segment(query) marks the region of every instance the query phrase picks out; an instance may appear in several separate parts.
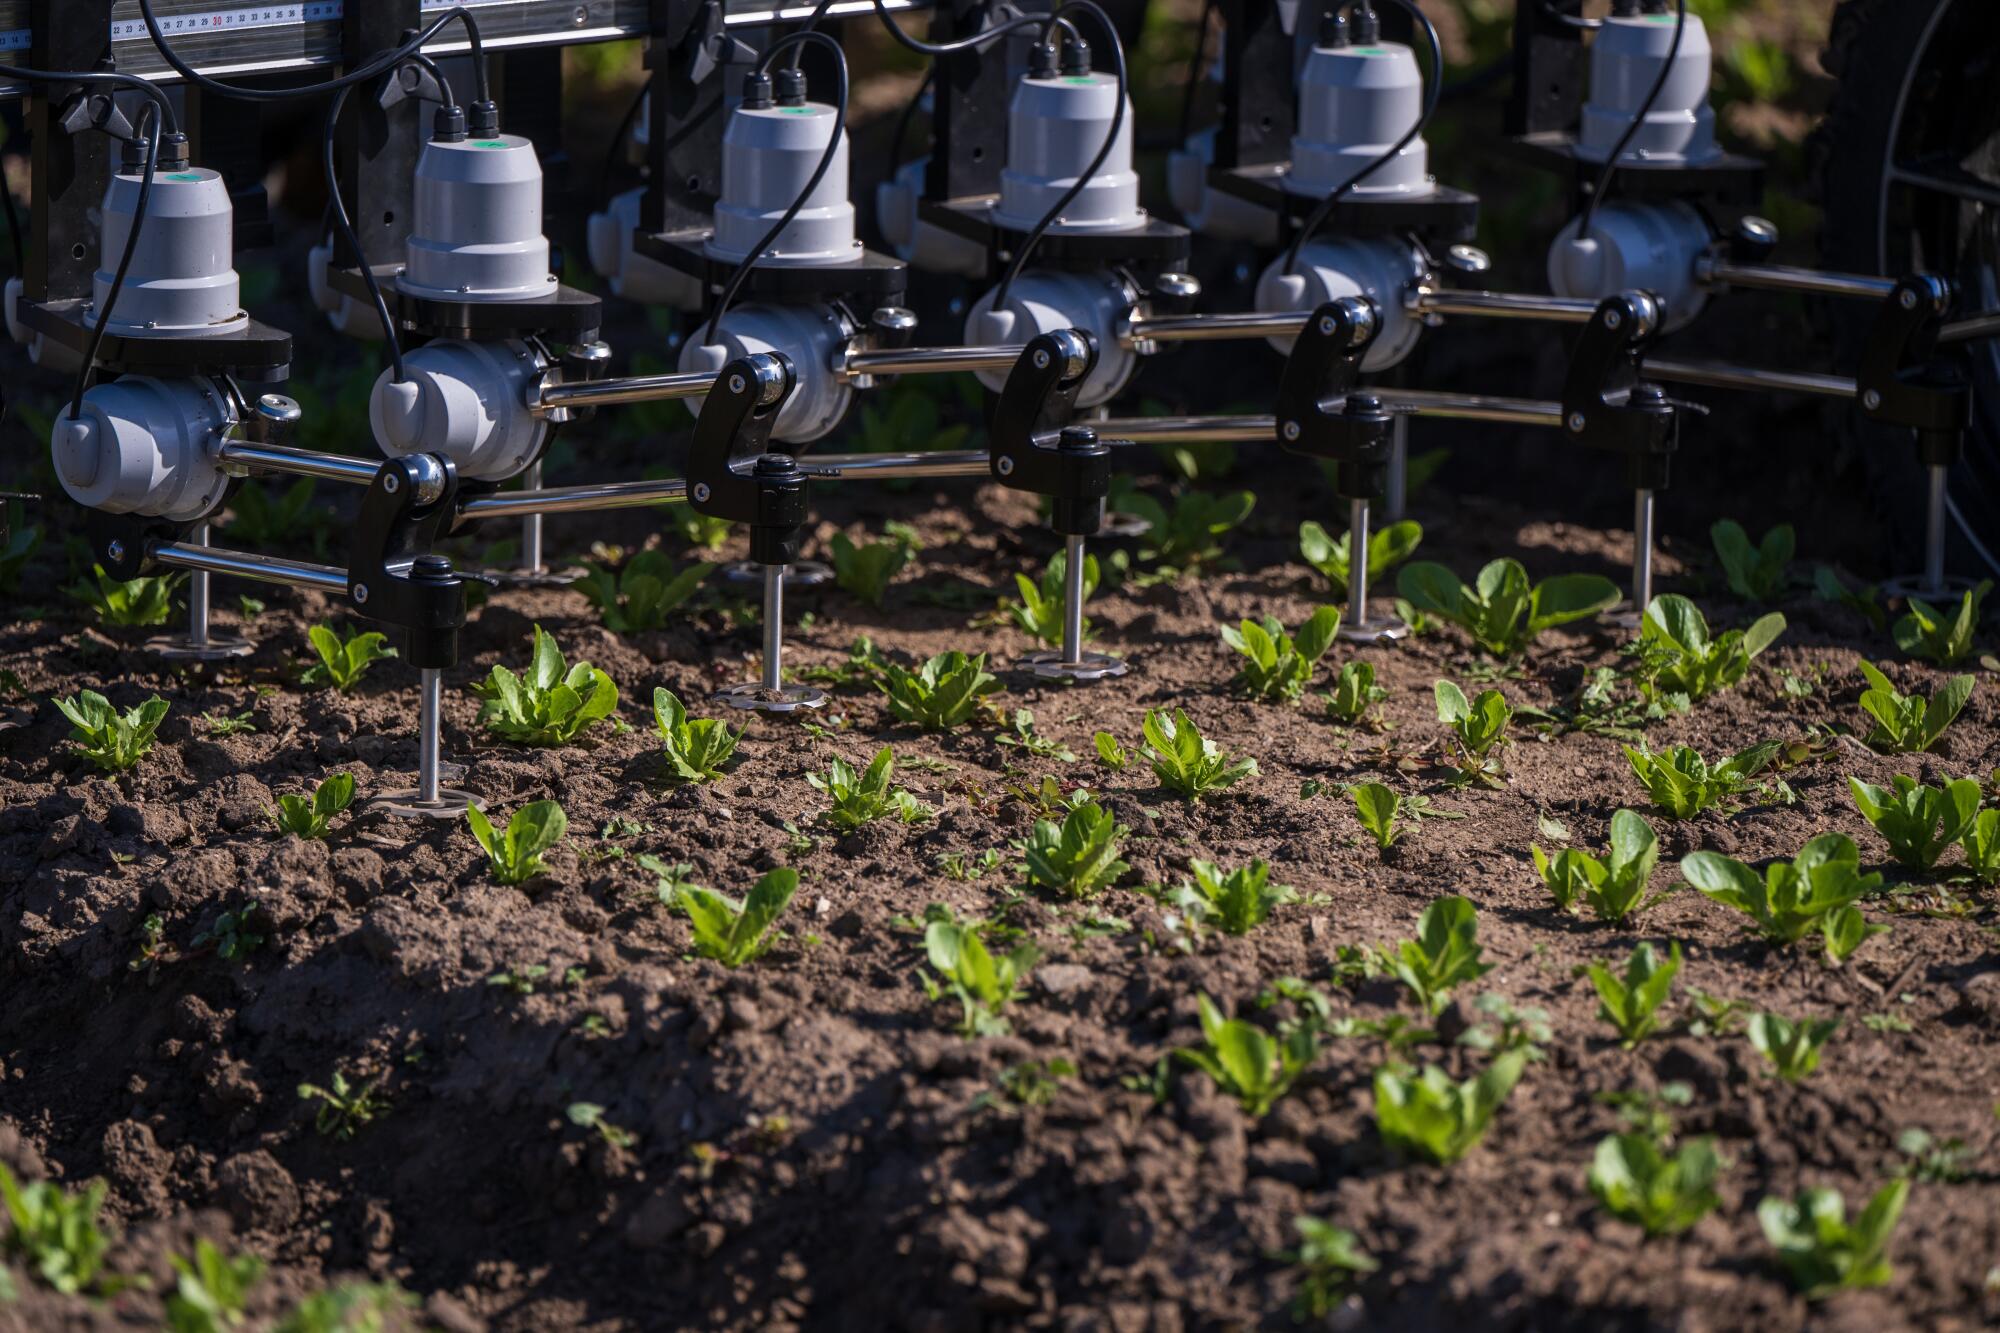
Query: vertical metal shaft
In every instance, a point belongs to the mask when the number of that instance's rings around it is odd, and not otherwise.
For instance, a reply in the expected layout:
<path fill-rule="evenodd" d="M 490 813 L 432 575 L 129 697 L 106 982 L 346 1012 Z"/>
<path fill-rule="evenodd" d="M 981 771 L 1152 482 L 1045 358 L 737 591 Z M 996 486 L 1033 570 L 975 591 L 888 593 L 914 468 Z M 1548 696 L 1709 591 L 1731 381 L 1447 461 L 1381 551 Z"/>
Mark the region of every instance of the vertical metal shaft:
<path fill-rule="evenodd" d="M 1348 601 L 1348 625 L 1357 630 L 1368 622 L 1368 603 L 1370 515 L 1369 502 L 1363 498 L 1350 501 Z"/>
<path fill-rule="evenodd" d="M 1653 564 L 1654 491 L 1648 489 L 1635 490 L 1634 529 L 1634 542 L 1631 592 L 1634 614 L 1643 616 L 1652 598 Z"/>
<path fill-rule="evenodd" d="M 1384 498 L 1385 522 L 1399 522 L 1405 515 L 1407 500 L 1408 434 L 1408 416 L 1398 413 L 1392 419 L 1392 447 Z"/>
<path fill-rule="evenodd" d="M 784 581 L 790 565 L 765 565 L 764 570 L 764 635 L 763 688 L 774 691 L 781 687 L 783 642 L 782 623 L 784 604 Z"/>
<path fill-rule="evenodd" d="M 1928 485 L 1923 586 L 1925 592 L 1934 596 L 1942 594 L 1945 590 L 1946 515 L 1948 470 L 1945 465 L 1930 465 L 1928 469 Z"/>
<path fill-rule="evenodd" d="M 428 668 L 420 671 L 420 695 L 418 783 L 417 800 L 422 804 L 438 803 L 440 790 L 441 708 L 441 670 Z"/>
<path fill-rule="evenodd" d="M 520 565 L 522 573 L 537 574 L 544 572 L 543 544 L 543 516 L 539 511 L 525 515 L 523 521 Z M 541 489 L 542 468 L 539 460 L 524 473 L 523 487 L 529 491 Z"/>
<path fill-rule="evenodd" d="M 189 643 L 195 648 L 206 648 L 210 640 L 210 603 L 211 585 L 209 572 L 197 570 L 191 574 L 188 585 L 189 629 Z M 188 539 L 190 545 L 205 546 L 209 545 L 210 527 L 206 522 L 195 526 Z"/>
<path fill-rule="evenodd" d="M 1076 664 L 1082 662 L 1084 635 L 1083 629 L 1085 590 L 1085 538 L 1080 535 L 1067 535 L 1065 542 L 1063 650 L 1063 664 Z"/>

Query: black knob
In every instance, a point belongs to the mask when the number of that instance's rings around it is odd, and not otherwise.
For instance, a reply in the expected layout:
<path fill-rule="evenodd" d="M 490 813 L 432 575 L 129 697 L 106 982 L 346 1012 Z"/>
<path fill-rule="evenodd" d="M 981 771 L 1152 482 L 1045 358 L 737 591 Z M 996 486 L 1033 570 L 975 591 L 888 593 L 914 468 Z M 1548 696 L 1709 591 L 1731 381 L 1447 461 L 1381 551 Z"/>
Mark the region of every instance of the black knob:
<path fill-rule="evenodd" d="M 410 577 L 413 582 L 432 584 L 446 583 L 452 580 L 453 568 L 451 560 L 443 555 L 429 553 L 416 556 L 410 568 Z"/>

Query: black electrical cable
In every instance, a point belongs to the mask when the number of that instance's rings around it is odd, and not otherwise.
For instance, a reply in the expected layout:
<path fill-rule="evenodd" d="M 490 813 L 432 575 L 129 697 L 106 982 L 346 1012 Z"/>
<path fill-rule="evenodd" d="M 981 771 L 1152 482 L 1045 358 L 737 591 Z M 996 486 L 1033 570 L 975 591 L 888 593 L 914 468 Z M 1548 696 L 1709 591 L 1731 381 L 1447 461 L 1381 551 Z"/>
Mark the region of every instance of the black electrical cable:
<path fill-rule="evenodd" d="M 152 41 L 168 65 L 188 82 L 215 95 L 250 101 L 281 101 L 332 93 L 357 86 L 401 64 L 408 57 L 421 53 L 421 48 L 443 29 L 455 22 L 462 24 L 467 34 L 476 82 L 476 100 L 482 104 L 491 100 L 482 38 L 475 17 L 461 5 L 444 12 L 403 45 L 335 79 L 318 84 L 283 88 L 254 88 L 222 83 L 202 74 L 184 61 L 171 47 L 154 12 L 152 0 L 139 0 L 141 15 Z"/>
<path fill-rule="evenodd" d="M 389 351 L 394 381 L 400 384 L 406 380 L 404 361 L 398 333 L 383 294 L 341 197 L 335 154 L 336 131 L 339 118 L 346 104 L 351 88 L 342 88 L 335 95 L 328 109 L 323 146 L 323 165 L 329 189 L 329 207 L 337 232 L 356 259 L 366 288 L 381 325 Z"/>
<path fill-rule="evenodd" d="M 1217 0 L 1205 0 L 1197 28 L 1197 43 L 1189 66 L 1180 113 L 1178 146 L 1185 146 L 1191 134 L 1195 99 L 1205 61 L 1208 40 L 1212 19 L 1217 7 Z"/>
<path fill-rule="evenodd" d="M 1667 54 L 1659 73 L 1646 98 L 1614 146 L 1584 206 L 1576 234 L 1579 239 L 1587 238 L 1590 234 L 1595 212 L 1611 186 L 1620 160 L 1635 135 L 1650 114 L 1672 73 L 1685 30 L 1687 17 L 1687 0 L 1677 0 L 1677 17 L 1675 29 Z"/>
<path fill-rule="evenodd" d="M 1317 204 L 1299 228 L 1287 250 L 1283 272 L 1288 275 L 1294 272 L 1303 246 L 1325 221 L 1339 200 L 1360 182 L 1395 158 L 1422 134 L 1436 110 L 1443 88 L 1443 55 L 1437 29 L 1412 0 L 1394 0 L 1424 32 L 1430 51 L 1430 72 L 1424 105 L 1419 116 L 1405 135 L 1387 150 L 1338 185 Z M 1364 1 L 1360 8 L 1362 13 L 1372 13 Z"/>
<path fill-rule="evenodd" d="M 1585 17 L 1580 14 L 1571 14 L 1557 8 L 1553 0 L 1541 0 L 1541 8 L 1547 16 L 1569 27 L 1588 31 L 1599 29 L 1603 26 L 1603 20 Z"/>
<path fill-rule="evenodd" d="M 759 60 L 753 72 L 764 73 L 776 56 L 796 45 L 812 42 L 822 45 L 833 53 L 838 87 L 833 105 L 835 117 L 828 143 L 813 173 L 781 217 L 739 262 L 719 296 L 709 318 L 705 343 L 714 344 L 721 320 L 761 256 L 792 223 L 825 177 L 843 141 L 849 96 L 849 74 L 844 52 L 839 43 L 826 34 L 813 30 L 802 30 L 788 35 L 772 45 Z"/>
<path fill-rule="evenodd" d="M 995 291 L 989 309 L 1003 310 L 1012 286 L 1045 233 L 1091 182 L 1107 160 L 1123 128 L 1129 83 L 1124 50 L 1115 24 L 1093 0 L 1066 0 L 1048 16 L 1047 26 L 1051 28 L 1063 20 L 1066 11 L 1076 10 L 1092 15 L 1106 36 L 1114 69 L 1116 98 L 1113 116 L 1102 144 L 1087 167 L 1039 220 L 1019 246 Z M 883 0 L 875 0 L 879 10 Z"/>
<path fill-rule="evenodd" d="M 898 43 L 913 52 L 934 58 L 977 48 L 1015 31 L 1031 28 L 1044 32 L 1058 20 L 1050 14 L 1030 14 L 945 43 L 930 43 L 913 37 L 902 28 L 882 0 L 874 0 L 874 8 L 878 17 Z M 1065 21 L 1061 25 L 1074 36 L 1076 29 Z"/>
<path fill-rule="evenodd" d="M 398 69 L 404 64 L 414 64 L 430 74 L 439 86 L 444 105 L 455 109 L 459 105 L 448 78 L 435 61 L 420 52 L 411 54 L 398 64 Z"/>
<path fill-rule="evenodd" d="M 135 255 L 148 206 L 153 180 L 158 164 L 160 141 L 165 133 L 157 106 L 149 106 L 142 114 L 136 131 L 145 137 L 150 111 L 153 134 L 146 138 L 146 154 L 132 221 L 123 251 L 82 357 L 72 395 L 69 416 L 72 421 L 80 417 L 83 399 L 111 316 Z"/>

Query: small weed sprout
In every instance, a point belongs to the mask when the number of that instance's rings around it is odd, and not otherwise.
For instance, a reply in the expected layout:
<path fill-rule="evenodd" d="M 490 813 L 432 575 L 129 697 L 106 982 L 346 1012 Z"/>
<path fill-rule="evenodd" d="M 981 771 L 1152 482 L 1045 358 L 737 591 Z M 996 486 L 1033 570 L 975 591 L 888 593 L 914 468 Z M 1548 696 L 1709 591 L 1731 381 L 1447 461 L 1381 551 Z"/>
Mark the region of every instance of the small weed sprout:
<path fill-rule="evenodd" d="M 510 819 L 504 831 L 496 831 L 487 815 L 475 805 L 467 806 L 466 819 L 476 839 L 486 854 L 495 880 L 504 885 L 520 885 L 545 872 L 542 856 L 561 841 L 567 832 L 568 819 L 560 804 L 551 800 L 540 800 L 521 807 Z"/>
<path fill-rule="evenodd" d="M 1206 1073 L 1221 1090 L 1235 1097 L 1250 1115 L 1261 1117 L 1291 1088 L 1318 1054 L 1317 1034 L 1309 1028 L 1300 1028 L 1280 1039 L 1242 1019 L 1224 1019 L 1214 1001 L 1204 993 L 1197 997 L 1203 1039 L 1200 1044 L 1177 1049 L 1176 1056 Z"/>
<path fill-rule="evenodd" d="M 1622 976 L 1600 963 L 1589 963 L 1587 972 L 1600 999 L 1599 1016 L 1618 1030 L 1623 1048 L 1629 1051 L 1661 1028 L 1661 1007 L 1665 1002 L 1683 960 L 1679 942 L 1672 942 L 1668 956 L 1663 960 L 1651 942 L 1642 941 L 1635 947 L 1624 965 Z"/>
<path fill-rule="evenodd" d="M 1258 767 L 1254 759 L 1227 756 L 1217 742 L 1205 738 L 1183 710 L 1175 709 L 1170 716 L 1163 710 L 1148 711 L 1143 724 L 1145 755 L 1159 784 L 1189 801 L 1198 802 L 1206 795 L 1229 788 L 1245 778 L 1257 775 Z"/>
<path fill-rule="evenodd" d="M 843 833 L 849 833 L 892 813 L 902 824 L 924 821 L 934 812 L 905 790 L 891 785 L 895 762 L 891 747 L 885 746 L 875 754 L 865 770 L 859 772 L 837 756 L 832 759 L 828 775 L 810 774 L 807 780 L 813 788 L 827 794 L 832 804 L 820 816 L 820 821 Z"/>
<path fill-rule="evenodd" d="M 662 687 L 656 687 L 653 697 L 653 708 L 657 733 L 662 737 L 664 753 L 677 781 L 696 783 L 712 781 L 722 775 L 746 729 L 731 730 L 725 722 L 712 719 L 690 719 L 684 705 L 676 695 Z"/>
<path fill-rule="evenodd" d="M 1297 702 L 1309 685 L 1317 665 L 1334 640 L 1341 618 L 1337 607 L 1321 607 L 1303 624 L 1294 637 L 1276 618 L 1266 618 L 1261 622 L 1245 619 L 1238 628 L 1222 627 L 1222 639 L 1247 660 L 1232 681 L 1235 687 L 1253 699 L 1274 702 Z"/>
<path fill-rule="evenodd" d="M 1849 778 L 1849 786 L 1856 806 L 1884 841 L 1897 861 L 1912 868 L 1927 871 L 1933 868 L 1943 853 L 1973 829 L 1980 810 L 1982 794 L 1979 782 L 1970 778 L 1952 781 L 1941 790 L 1918 784 L 1914 779 L 1900 774 L 1893 777 L 1891 790 Z"/>
<path fill-rule="evenodd" d="M 1870 687 L 1860 696 L 1860 705 L 1874 723 L 1865 743 L 1885 753 L 1922 753 L 1931 749 L 1967 703 L 1976 683 L 1972 675 L 1961 675 L 1950 680 L 1929 699 L 1901 694 L 1880 668 L 1863 660 L 1858 664 Z"/>
<path fill-rule="evenodd" d="M 76 750 L 105 773 L 129 772 L 153 748 L 157 731 L 169 711 L 169 703 L 156 695 L 134 709 L 120 712 L 102 694 L 84 689 L 71 698 L 54 700 L 55 706 L 72 724 L 70 739 Z"/>
<path fill-rule="evenodd" d="M 1086 801 L 1067 811 L 1059 825 L 1050 819 L 1037 819 L 1029 837 L 1013 844 L 1022 853 L 1028 882 L 1072 898 L 1087 898 L 1117 881 L 1131 868 L 1117 856 L 1130 829 L 1118 823 L 1112 814 L 1094 802 Z"/>
<path fill-rule="evenodd" d="M 327 837 L 332 819 L 348 809 L 355 795 L 355 781 L 351 774 L 339 773 L 331 776 L 320 783 L 310 798 L 293 794 L 279 795 L 277 808 L 269 812 L 281 832 L 309 840 L 323 839 Z"/>
<path fill-rule="evenodd" d="M 1291 1309 L 1296 1322 L 1323 1320 L 1338 1308 L 1352 1279 L 1378 1270 L 1381 1264 L 1361 1248 L 1357 1236 L 1351 1231 L 1305 1214 L 1292 1219 L 1300 1241 L 1296 1249 L 1281 1252 L 1274 1257 L 1298 1270 L 1299 1278 Z"/>
<path fill-rule="evenodd" d="M 1811 1075 L 1819 1066 L 1822 1046 L 1840 1027 L 1839 1018 L 1791 1020 L 1775 1014 L 1761 1012 L 1752 1015 L 1746 1025 L 1746 1034 L 1753 1047 L 1770 1061 L 1776 1073 L 1787 1082 L 1797 1082 Z"/>
<path fill-rule="evenodd" d="M 387 646 L 387 635 L 378 631 L 361 631 L 342 638 L 329 625 L 314 625 L 308 631 L 308 639 L 318 661 L 306 670 L 301 679 L 305 684 L 329 686 L 341 694 L 351 690 L 376 661 L 397 656 L 397 650 Z"/>
<path fill-rule="evenodd" d="M 357 1132 L 385 1114 L 389 1108 L 388 1099 L 381 1090 L 379 1078 L 352 1083 L 344 1073 L 336 1068 L 326 1086 L 302 1082 L 297 1089 L 298 1098 L 309 1104 L 317 1103 L 314 1114 L 314 1127 L 321 1135 L 341 1141 L 351 1140 Z"/>
<path fill-rule="evenodd" d="M 890 711 L 897 719 L 930 730 L 950 730 L 969 722 L 980 710 L 983 698 L 1002 689 L 999 679 L 985 670 L 986 655 L 969 656 L 954 650 L 931 657 L 915 672 L 893 663 L 885 663 L 875 683 L 886 694 Z"/>
<path fill-rule="evenodd" d="M 1795 943 L 1830 917 L 1879 889 L 1883 877 L 1878 873 L 1860 875 L 1858 847 L 1842 834 L 1826 834 L 1809 841 L 1793 860 L 1773 862 L 1761 873 L 1739 861 L 1710 851 L 1697 851 L 1682 859 L 1679 867 L 1685 879 L 1708 898 L 1746 914 L 1763 937 L 1780 946 Z"/>
<path fill-rule="evenodd" d="M 1810 1299 L 1819 1299 L 1839 1291 L 1884 1286 L 1894 1275 L 1887 1250 L 1908 1198 L 1909 1180 L 1899 1178 L 1880 1188 L 1853 1222 L 1847 1221 L 1845 1200 L 1838 1191 L 1826 1188 L 1805 1189 L 1795 1200 L 1767 1196 L 1758 1206 L 1757 1215 L 1762 1230 L 1795 1286 Z"/>
<path fill-rule="evenodd" d="M 1983 581 L 1963 594 L 1956 612 L 1948 617 L 1916 596 L 1908 599 L 1906 613 L 1894 623 L 1893 636 L 1898 647 L 1906 653 L 1947 669 L 1959 665 L 1971 655 L 1980 619 L 1983 600 L 1993 586 L 1992 581 Z"/>
<path fill-rule="evenodd" d="M 797 890 L 799 876 L 795 869 L 777 868 L 761 876 L 741 903 L 709 889 L 684 885 L 678 890 L 680 903 L 689 920 L 697 952 L 733 970 L 759 958 L 777 941 L 770 928 L 789 906 Z"/>
<path fill-rule="evenodd" d="M 1620 594 L 1616 586 L 1603 576 L 1578 574 L 1557 576 L 1531 586 L 1524 568 L 1515 560 L 1503 558 L 1485 565 L 1473 585 L 1465 585 L 1446 567 L 1428 561 L 1406 565 L 1398 574 L 1398 591 L 1417 611 L 1455 624 L 1467 633 L 1478 648 L 1498 658 L 1520 654 L 1547 629 L 1596 616 L 1617 603 Z"/>
<path fill-rule="evenodd" d="M 1064 763 L 1076 763 L 1077 755 L 1060 741 L 1040 735 L 1036 727 L 1035 713 L 1028 708 L 1016 708 L 1012 714 L 1010 729 L 996 736 L 996 742 L 1004 746 L 1014 747 L 1034 757 L 1051 759 Z"/>
<path fill-rule="evenodd" d="M 503 739 L 529 745 L 563 745 L 573 740 L 585 727 L 612 715 L 618 704 L 618 688 L 608 675 L 582 660 L 567 669 L 555 640 L 538 625 L 533 628 L 532 664 L 525 677 L 495 663 L 485 683 L 473 689 L 484 701 L 478 720 L 491 733 Z"/>
<path fill-rule="evenodd" d="M 595 1132 L 608 1147 L 624 1150 L 634 1149 L 638 1140 L 635 1134 L 616 1125 L 606 1118 L 606 1108 L 600 1104 L 588 1102 L 577 1102 L 567 1105 L 565 1116 L 572 1125 Z"/>
<path fill-rule="evenodd" d="M 1375 672 L 1371 663 L 1350 660 L 1342 665 L 1334 680 L 1334 688 L 1323 696 L 1327 718 L 1343 725 L 1354 726 L 1364 722 L 1375 705 L 1388 697 L 1388 691 L 1375 684 Z"/>
<path fill-rule="evenodd" d="M 1484 1136 L 1494 1114 L 1519 1081 L 1528 1060 L 1526 1050 L 1517 1049 L 1498 1056 L 1476 1077 L 1457 1083 L 1438 1065 L 1427 1065 L 1419 1074 L 1400 1064 L 1385 1065 L 1374 1076 L 1374 1113 L 1379 1133 L 1385 1145 L 1398 1154 L 1445 1165 L 1458 1161 Z"/>

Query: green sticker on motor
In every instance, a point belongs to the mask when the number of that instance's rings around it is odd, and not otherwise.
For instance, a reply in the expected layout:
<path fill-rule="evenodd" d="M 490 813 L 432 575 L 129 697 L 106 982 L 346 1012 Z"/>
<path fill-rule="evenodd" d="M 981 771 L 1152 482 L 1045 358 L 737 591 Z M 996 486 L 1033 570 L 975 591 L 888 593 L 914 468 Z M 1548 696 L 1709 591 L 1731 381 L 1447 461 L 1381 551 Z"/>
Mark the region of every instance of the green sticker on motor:
<path fill-rule="evenodd" d="M 178 172 L 166 175 L 167 180 L 177 182 L 200 182 L 206 178 L 198 172 Z"/>
<path fill-rule="evenodd" d="M 504 140 L 485 140 L 483 141 L 473 141 L 472 147 L 484 149 L 502 149 L 509 146 Z"/>

